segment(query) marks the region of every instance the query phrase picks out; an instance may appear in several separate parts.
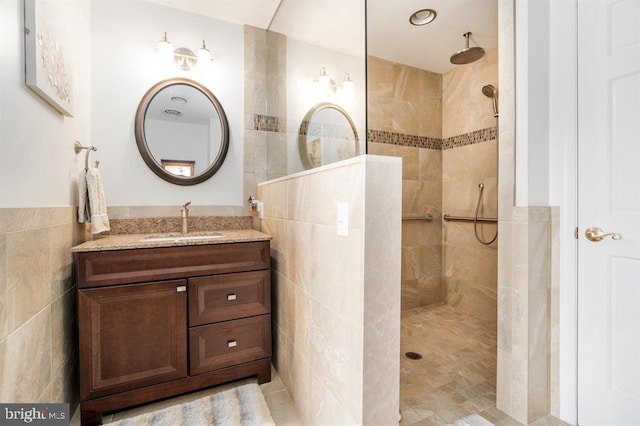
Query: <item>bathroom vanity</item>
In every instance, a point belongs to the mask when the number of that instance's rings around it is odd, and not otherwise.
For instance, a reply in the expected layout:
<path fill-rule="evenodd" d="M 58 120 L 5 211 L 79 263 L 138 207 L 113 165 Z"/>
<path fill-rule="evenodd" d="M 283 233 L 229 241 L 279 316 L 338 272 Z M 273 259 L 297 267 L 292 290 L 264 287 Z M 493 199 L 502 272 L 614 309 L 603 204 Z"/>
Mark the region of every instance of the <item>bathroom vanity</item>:
<path fill-rule="evenodd" d="M 133 235 L 111 236 L 81 244 L 73 248 L 76 258 L 78 286 L 78 311 L 81 420 L 83 425 L 101 424 L 102 414 L 250 376 L 257 376 L 259 384 L 270 381 L 271 347 L 270 261 L 269 236 L 253 230 L 223 231 L 216 236 L 194 235 L 192 239 L 182 237 Z"/>

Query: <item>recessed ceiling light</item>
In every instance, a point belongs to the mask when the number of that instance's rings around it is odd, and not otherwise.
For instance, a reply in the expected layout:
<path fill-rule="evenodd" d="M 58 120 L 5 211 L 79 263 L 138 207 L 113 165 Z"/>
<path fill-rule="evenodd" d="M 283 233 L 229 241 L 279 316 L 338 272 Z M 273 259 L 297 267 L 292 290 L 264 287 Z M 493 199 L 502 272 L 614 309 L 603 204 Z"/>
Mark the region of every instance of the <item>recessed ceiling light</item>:
<path fill-rule="evenodd" d="M 184 98 L 179 96 L 175 96 L 171 98 L 171 101 L 182 104 L 186 103 L 188 101 Z"/>
<path fill-rule="evenodd" d="M 182 112 L 181 112 L 177 110 L 167 109 L 168 110 L 164 110 L 164 113 L 174 118 L 178 118 L 178 117 L 182 116 Z"/>
<path fill-rule="evenodd" d="M 437 14 L 435 10 L 431 9 L 422 9 L 415 12 L 410 16 L 409 20 L 412 25 L 419 26 L 425 25 L 431 22 L 436 18 Z"/>

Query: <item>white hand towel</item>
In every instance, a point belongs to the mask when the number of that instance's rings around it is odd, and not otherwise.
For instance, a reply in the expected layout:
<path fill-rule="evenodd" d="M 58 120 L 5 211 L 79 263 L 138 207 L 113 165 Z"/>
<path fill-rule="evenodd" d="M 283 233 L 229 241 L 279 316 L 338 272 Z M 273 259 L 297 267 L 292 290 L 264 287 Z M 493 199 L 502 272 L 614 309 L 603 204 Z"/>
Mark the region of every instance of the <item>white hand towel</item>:
<path fill-rule="evenodd" d="M 86 169 L 82 169 L 79 174 L 78 181 L 79 196 L 78 217 L 78 223 L 84 223 L 90 220 L 90 215 L 88 199 L 88 192 L 86 178 L 87 173 Z"/>
<path fill-rule="evenodd" d="M 110 227 L 107 212 L 107 205 L 102 182 L 101 176 L 97 168 L 90 168 L 84 172 L 84 179 L 82 179 L 82 171 L 79 182 L 79 210 L 78 214 L 80 223 L 90 222 L 88 231 L 94 234 L 109 231 Z"/>

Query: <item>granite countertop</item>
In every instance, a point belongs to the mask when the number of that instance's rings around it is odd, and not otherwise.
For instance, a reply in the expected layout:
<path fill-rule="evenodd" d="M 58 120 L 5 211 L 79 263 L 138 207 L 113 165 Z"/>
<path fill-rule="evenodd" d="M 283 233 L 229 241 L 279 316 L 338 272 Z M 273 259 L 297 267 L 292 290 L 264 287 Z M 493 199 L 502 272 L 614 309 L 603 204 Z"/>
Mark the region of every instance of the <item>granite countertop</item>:
<path fill-rule="evenodd" d="M 271 236 L 252 229 L 243 229 L 239 230 L 225 230 L 206 232 L 195 232 L 186 234 L 176 233 L 148 234 L 130 234 L 110 235 L 90 241 L 85 242 L 72 248 L 71 252 L 86 252 L 150 248 L 182 246 L 217 244 L 271 240 Z M 194 238 L 196 239 L 184 239 L 185 236 Z M 161 238 L 161 240 L 153 240 L 153 238 Z M 206 237 L 211 235 L 217 235 L 210 238 Z"/>

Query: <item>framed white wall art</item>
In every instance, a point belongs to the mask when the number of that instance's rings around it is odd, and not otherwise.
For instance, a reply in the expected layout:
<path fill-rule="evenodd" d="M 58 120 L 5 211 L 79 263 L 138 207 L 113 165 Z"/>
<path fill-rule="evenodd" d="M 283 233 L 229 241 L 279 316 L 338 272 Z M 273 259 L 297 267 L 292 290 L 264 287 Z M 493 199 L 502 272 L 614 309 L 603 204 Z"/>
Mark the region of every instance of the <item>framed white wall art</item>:
<path fill-rule="evenodd" d="M 73 99 L 72 76 L 70 66 L 71 62 L 69 56 L 70 46 L 65 45 L 64 31 L 65 25 L 63 14 L 59 3 L 55 0 L 25 0 L 25 61 L 26 85 L 61 113 L 69 117 L 73 117 Z"/>

